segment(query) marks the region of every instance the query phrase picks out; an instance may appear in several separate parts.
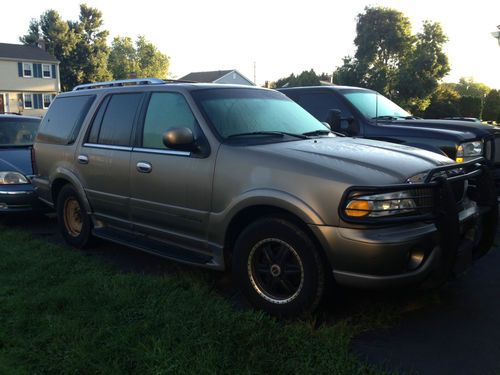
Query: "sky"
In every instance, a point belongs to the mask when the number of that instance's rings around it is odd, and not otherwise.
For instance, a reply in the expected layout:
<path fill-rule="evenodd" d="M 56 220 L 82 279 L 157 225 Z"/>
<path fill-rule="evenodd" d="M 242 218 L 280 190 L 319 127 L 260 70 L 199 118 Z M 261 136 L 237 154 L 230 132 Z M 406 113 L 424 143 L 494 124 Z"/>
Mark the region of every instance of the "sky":
<path fill-rule="evenodd" d="M 471 77 L 494 88 L 500 89 L 500 44 L 491 34 L 500 23 L 500 0 L 453 1 L 433 0 L 350 0 L 346 1 L 294 0 L 231 0 L 177 0 L 149 1 L 85 0 L 87 4 L 103 11 L 104 26 L 110 33 L 109 44 L 114 36 L 128 36 L 135 39 L 138 35 L 143 35 L 171 58 L 170 73 L 171 78 L 178 78 L 193 71 L 236 69 L 253 81 L 255 72 L 258 85 L 313 68 L 317 73 L 326 72 L 331 73 L 342 61 L 342 57 L 356 53 L 354 44 L 356 17 L 367 6 L 385 6 L 401 10 L 411 21 L 414 32 L 418 32 L 424 20 L 439 21 L 449 39 L 445 49 L 450 61 L 451 71 L 444 81 L 457 82 L 460 77 Z M 81 0 L 22 0 L 22 7 L 15 1 L 3 1 L 0 10 L 0 43 L 18 43 L 19 37 L 25 33 L 31 18 L 36 18 L 47 9 L 56 9 L 64 19 L 77 20 Z"/>

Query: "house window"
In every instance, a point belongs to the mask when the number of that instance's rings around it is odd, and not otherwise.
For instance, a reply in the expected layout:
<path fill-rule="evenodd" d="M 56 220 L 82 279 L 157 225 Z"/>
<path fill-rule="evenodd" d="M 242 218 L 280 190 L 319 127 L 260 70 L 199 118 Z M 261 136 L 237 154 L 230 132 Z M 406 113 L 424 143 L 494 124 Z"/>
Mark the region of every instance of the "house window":
<path fill-rule="evenodd" d="M 27 109 L 32 109 L 33 107 L 33 95 L 28 93 L 24 93 L 26 94 L 23 94 L 24 102 L 24 108 Z"/>
<path fill-rule="evenodd" d="M 51 66 L 48 64 L 42 64 L 42 70 L 43 78 L 52 78 L 51 75 Z"/>
<path fill-rule="evenodd" d="M 43 108 L 46 109 L 49 107 L 52 100 L 52 94 L 43 94 Z"/>
<path fill-rule="evenodd" d="M 33 77 L 33 64 L 31 63 L 23 63 L 23 76 L 26 77 Z"/>

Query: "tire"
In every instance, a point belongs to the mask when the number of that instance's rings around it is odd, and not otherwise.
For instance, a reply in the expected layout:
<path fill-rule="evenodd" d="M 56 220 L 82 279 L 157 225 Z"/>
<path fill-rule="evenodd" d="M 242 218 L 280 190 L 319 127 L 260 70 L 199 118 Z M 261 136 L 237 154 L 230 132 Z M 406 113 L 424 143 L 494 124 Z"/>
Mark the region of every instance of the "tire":
<path fill-rule="evenodd" d="M 72 246 L 81 249 L 85 248 L 90 244 L 92 227 L 92 222 L 90 217 L 84 209 L 81 199 L 73 186 L 68 184 L 63 187 L 57 197 L 57 201 L 56 205 L 57 209 L 58 224 L 62 235 L 67 243 Z"/>
<path fill-rule="evenodd" d="M 314 243 L 308 235 L 299 227 L 287 220 L 279 218 L 265 218 L 257 221 L 249 225 L 239 236 L 236 241 L 233 256 L 232 270 L 235 281 L 244 295 L 254 308 L 263 310 L 272 315 L 285 318 L 303 316 L 313 312 L 321 300 L 325 287 L 325 266 Z"/>

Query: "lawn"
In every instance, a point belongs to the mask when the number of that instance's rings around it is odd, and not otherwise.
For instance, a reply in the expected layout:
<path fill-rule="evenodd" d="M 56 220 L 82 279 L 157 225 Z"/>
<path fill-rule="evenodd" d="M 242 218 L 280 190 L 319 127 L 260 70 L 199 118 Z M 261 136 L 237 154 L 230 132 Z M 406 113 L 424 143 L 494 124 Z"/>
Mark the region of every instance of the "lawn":
<path fill-rule="evenodd" d="M 126 373 L 165 374 L 376 374 L 379 370 L 361 362 L 349 351 L 350 340 L 367 324 L 347 318 L 317 327 L 316 318 L 305 321 L 282 322 L 256 311 L 239 311 L 215 292 L 212 284 L 194 272 L 158 276 L 119 272 L 95 258 L 80 252 L 32 238 L 29 234 L 0 227 L 0 374 L 122 374 Z"/>

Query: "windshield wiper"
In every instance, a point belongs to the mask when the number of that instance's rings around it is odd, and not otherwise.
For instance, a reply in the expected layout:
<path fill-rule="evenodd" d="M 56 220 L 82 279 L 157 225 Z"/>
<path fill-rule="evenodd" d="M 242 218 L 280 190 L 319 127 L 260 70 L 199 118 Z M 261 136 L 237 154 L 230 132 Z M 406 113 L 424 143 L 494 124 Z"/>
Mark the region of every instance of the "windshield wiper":
<path fill-rule="evenodd" d="M 408 120 L 417 119 L 421 119 L 421 118 L 414 116 L 410 115 L 410 116 L 389 115 L 380 115 L 382 116 L 377 116 L 372 118 L 372 119 L 387 120 L 391 120 L 404 119 Z"/>
<path fill-rule="evenodd" d="M 302 139 L 307 139 L 307 136 L 300 134 L 291 133 L 279 131 L 256 131 L 254 132 L 237 133 L 235 134 L 230 135 L 226 138 L 231 138 L 247 136 L 259 135 L 278 136 L 276 137 L 290 136 Z"/>
<path fill-rule="evenodd" d="M 399 117 L 388 115 L 382 115 L 380 116 L 372 117 L 372 119 L 379 120 L 395 120 Z"/>
<path fill-rule="evenodd" d="M 345 137 L 346 135 L 342 133 L 337 132 L 325 129 L 320 129 L 316 130 L 303 133 L 302 134 L 302 135 L 309 136 L 314 136 L 327 135 L 331 133 L 336 135 L 338 136 Z"/>

